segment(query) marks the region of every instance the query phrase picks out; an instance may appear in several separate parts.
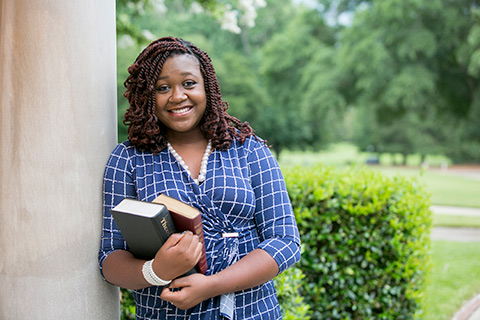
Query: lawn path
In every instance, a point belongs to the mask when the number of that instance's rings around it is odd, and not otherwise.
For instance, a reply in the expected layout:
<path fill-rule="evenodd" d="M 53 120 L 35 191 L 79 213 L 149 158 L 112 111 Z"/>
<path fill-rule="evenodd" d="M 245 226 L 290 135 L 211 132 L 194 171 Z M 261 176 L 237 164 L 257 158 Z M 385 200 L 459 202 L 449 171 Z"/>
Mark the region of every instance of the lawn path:
<path fill-rule="evenodd" d="M 433 227 L 431 236 L 432 240 L 460 241 L 480 241 L 480 228 L 460 227 Z M 431 211 L 436 215 L 446 215 L 471 216 L 480 217 L 480 209 L 478 208 L 453 207 L 449 206 L 435 206 L 430 207 Z"/>
<path fill-rule="evenodd" d="M 476 216 L 480 217 L 480 208 L 459 207 L 447 206 L 442 206 L 434 205 L 430 207 L 431 211 L 435 214 L 446 215 L 451 215 L 470 216 Z"/>

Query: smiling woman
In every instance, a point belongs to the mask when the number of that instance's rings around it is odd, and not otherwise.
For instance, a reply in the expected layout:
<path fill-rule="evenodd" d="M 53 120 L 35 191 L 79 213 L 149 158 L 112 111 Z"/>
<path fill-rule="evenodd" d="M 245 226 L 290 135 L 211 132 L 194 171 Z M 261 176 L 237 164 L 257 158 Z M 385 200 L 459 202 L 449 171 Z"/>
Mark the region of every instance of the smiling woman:
<path fill-rule="evenodd" d="M 203 78 L 198 60 L 192 55 L 173 55 L 166 60 L 155 86 L 156 92 L 156 114 L 158 118 L 167 128 L 167 133 L 170 143 L 174 144 L 174 140 L 186 134 L 197 134 L 200 138 L 203 134 L 199 125 L 202 119 L 206 109 L 206 96 Z"/>
<path fill-rule="evenodd" d="M 206 107 L 200 126 L 203 135 L 212 140 L 213 146 L 222 149 L 227 149 L 235 138 L 243 143 L 247 137 L 254 136 L 253 130 L 247 123 L 243 123 L 226 113 L 229 104 L 222 100 L 219 84 L 210 58 L 206 53 L 190 43 L 178 38 L 167 37 L 155 41 L 145 48 L 128 70 L 130 74 L 125 82 L 126 90 L 124 96 L 129 100 L 130 108 L 125 112 L 124 122 L 128 127 L 128 138 L 140 150 L 149 150 L 156 154 L 166 147 L 168 139 L 168 128 L 158 118 L 156 113 L 158 93 L 171 90 L 168 85 L 162 86 L 160 74 L 163 70 L 165 64 L 170 65 L 173 58 L 180 56 L 186 56 L 180 59 L 188 59 L 197 60 L 202 76 L 197 80 L 203 82 L 203 86 L 207 100 Z M 183 83 L 184 88 L 193 85 L 190 81 Z M 186 72 L 197 71 L 192 64 L 193 69 Z M 164 73 L 161 77 L 167 77 Z"/>
<path fill-rule="evenodd" d="M 128 127 L 129 139 L 119 144 L 112 153 L 106 167 L 104 178 L 104 191 L 103 234 L 99 255 L 100 269 L 106 281 L 134 291 L 137 319 L 280 319 L 281 313 L 272 278 L 298 261 L 300 257 L 300 239 L 292 208 L 280 168 L 264 141 L 255 135 L 252 128 L 226 112 L 228 104 L 223 101 L 214 69 L 207 54 L 186 41 L 169 37 L 154 41 L 143 51 L 129 69 L 125 95 L 130 105 L 124 119 Z M 161 193 L 190 204 L 201 212 L 208 268 L 207 273 L 182 276 L 196 265 L 203 247 L 197 236 L 188 234 L 172 234 L 150 261 L 136 259 L 131 253 L 109 210 L 125 198 L 134 198 L 144 201 L 153 201 Z M 159 286 L 167 282 L 169 287 Z"/>

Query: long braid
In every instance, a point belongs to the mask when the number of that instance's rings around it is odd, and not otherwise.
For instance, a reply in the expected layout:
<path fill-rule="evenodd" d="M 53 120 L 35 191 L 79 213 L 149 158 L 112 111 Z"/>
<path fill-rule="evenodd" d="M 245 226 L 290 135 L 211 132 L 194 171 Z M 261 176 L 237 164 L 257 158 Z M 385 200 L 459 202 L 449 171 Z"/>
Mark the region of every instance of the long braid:
<path fill-rule="evenodd" d="M 164 149 L 167 143 L 166 128 L 159 120 L 156 113 L 155 84 L 167 58 L 173 55 L 182 54 L 189 54 L 195 56 L 200 61 L 200 69 L 204 79 L 207 102 L 205 114 L 201 124 L 201 129 L 207 138 L 212 139 L 212 147 L 224 150 L 230 146 L 235 138 L 243 144 L 248 136 L 255 136 L 253 130 L 247 122 L 243 122 L 227 113 L 228 103 L 222 100 L 220 88 L 210 57 L 203 51 L 190 43 L 178 38 L 166 37 L 154 41 L 142 51 L 135 61 L 128 69 L 129 75 L 124 83 L 126 89 L 124 96 L 128 99 L 130 106 L 127 110 L 124 117 L 124 124 L 128 126 L 128 135 L 131 142 L 139 149 L 157 153 Z"/>

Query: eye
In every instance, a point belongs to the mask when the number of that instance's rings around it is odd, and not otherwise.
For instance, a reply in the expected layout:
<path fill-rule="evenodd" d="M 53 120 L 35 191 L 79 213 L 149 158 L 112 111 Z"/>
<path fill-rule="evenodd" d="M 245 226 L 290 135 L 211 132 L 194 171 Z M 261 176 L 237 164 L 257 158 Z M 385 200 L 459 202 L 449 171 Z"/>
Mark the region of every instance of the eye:
<path fill-rule="evenodd" d="M 196 82 L 192 80 L 188 80 L 184 82 L 183 85 L 185 88 L 189 88 L 194 86 L 196 83 Z"/>
<path fill-rule="evenodd" d="M 162 85 L 158 86 L 155 90 L 160 93 L 164 93 L 168 91 L 170 88 L 166 85 Z"/>

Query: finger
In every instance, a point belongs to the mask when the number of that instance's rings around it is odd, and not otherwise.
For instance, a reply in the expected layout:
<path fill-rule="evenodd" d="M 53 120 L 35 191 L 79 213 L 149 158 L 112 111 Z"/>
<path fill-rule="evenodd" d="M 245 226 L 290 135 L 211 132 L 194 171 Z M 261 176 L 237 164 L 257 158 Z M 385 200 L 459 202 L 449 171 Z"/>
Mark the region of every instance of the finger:
<path fill-rule="evenodd" d="M 200 242 L 199 238 L 197 235 L 193 235 L 193 234 L 187 239 L 185 239 L 185 245 L 183 248 L 188 251 L 193 253 L 194 252 L 195 252 L 197 247 Z M 182 242 L 184 241 L 183 239 Z"/>
<path fill-rule="evenodd" d="M 181 238 L 179 238 L 175 245 L 181 248 L 186 249 L 189 247 L 195 236 L 191 231 L 186 231 L 181 234 L 182 235 Z"/>
<path fill-rule="evenodd" d="M 185 293 L 180 290 L 172 291 L 166 288 L 162 292 L 160 296 L 160 298 L 171 303 L 180 309 L 185 310 L 189 308 L 191 305 L 185 302 L 186 298 L 187 298 Z"/>
<path fill-rule="evenodd" d="M 178 288 L 182 288 L 187 287 L 191 285 L 190 277 L 188 276 L 185 277 L 177 278 L 170 283 L 169 288 L 173 289 Z"/>
<path fill-rule="evenodd" d="M 200 241 L 196 246 L 194 255 L 196 258 L 196 262 L 197 264 L 200 259 L 203 252 L 203 245 Z"/>
<path fill-rule="evenodd" d="M 163 300 L 168 301 L 173 303 L 175 301 L 175 297 L 177 292 L 173 291 L 172 291 L 170 287 L 165 287 L 162 291 L 160 295 L 160 298 Z"/>
<path fill-rule="evenodd" d="M 174 233 L 168 238 L 164 245 L 167 245 L 167 247 L 172 247 L 176 245 L 183 239 L 184 235 L 185 234 L 178 233 Z"/>

